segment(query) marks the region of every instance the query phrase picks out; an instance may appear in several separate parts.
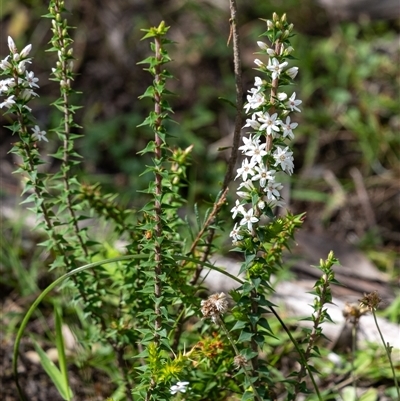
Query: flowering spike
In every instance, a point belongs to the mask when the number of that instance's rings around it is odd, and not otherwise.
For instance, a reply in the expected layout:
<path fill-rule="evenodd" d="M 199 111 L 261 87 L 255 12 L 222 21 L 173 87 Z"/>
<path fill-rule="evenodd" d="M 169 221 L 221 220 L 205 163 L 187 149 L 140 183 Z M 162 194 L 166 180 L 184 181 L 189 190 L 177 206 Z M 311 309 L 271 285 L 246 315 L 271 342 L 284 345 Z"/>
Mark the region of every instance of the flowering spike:
<path fill-rule="evenodd" d="M 243 107 L 248 117 L 243 128 L 250 129 L 249 135 L 242 137 L 243 145 L 239 147 L 245 157 L 237 171 L 236 179 L 242 180 L 236 193 L 239 199 L 231 210 L 233 219 L 240 219 L 229 235 L 235 243 L 249 237 L 257 237 L 257 228 L 260 223 L 263 214 L 270 217 L 271 210 L 275 207 L 284 205 L 281 195 L 282 185 L 277 178 L 277 173 L 293 174 L 294 166 L 293 153 L 289 146 L 283 145 L 286 141 L 295 139 L 293 131 L 298 127 L 298 123 L 292 121 L 290 114 L 294 112 L 301 112 L 299 105 L 303 102 L 296 98 L 295 91 L 290 95 L 279 91 L 280 85 L 287 85 L 287 80 L 292 80 L 297 76 L 299 68 L 295 66 L 289 67 L 289 55 L 294 51 L 288 40 L 289 35 L 294 26 L 288 23 L 285 13 L 281 18 L 274 12 L 272 20 L 266 20 L 268 31 L 262 36 L 267 36 L 273 42 L 269 44 L 262 41 L 256 41 L 260 51 L 269 57 L 267 65 L 255 58 L 254 62 L 264 77 L 255 77 L 254 86 L 248 91 L 247 102 Z"/>

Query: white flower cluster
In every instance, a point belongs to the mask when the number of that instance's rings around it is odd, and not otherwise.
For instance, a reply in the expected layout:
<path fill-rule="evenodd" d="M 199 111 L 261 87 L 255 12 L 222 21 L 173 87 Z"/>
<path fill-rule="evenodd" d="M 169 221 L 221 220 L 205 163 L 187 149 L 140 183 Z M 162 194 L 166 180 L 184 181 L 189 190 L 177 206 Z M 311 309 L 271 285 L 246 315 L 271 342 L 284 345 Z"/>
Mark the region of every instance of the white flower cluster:
<path fill-rule="evenodd" d="M 177 393 L 186 393 L 187 389 L 187 387 L 189 384 L 190 383 L 186 381 L 182 382 L 180 381 L 170 387 L 170 393 L 173 395 Z"/>
<path fill-rule="evenodd" d="M 237 172 L 235 179 L 241 178 L 242 182 L 238 188 L 237 194 L 240 199 L 231 210 L 233 219 L 241 217 L 240 222 L 235 224 L 230 236 L 234 242 L 241 241 L 246 235 L 253 235 L 253 225 L 259 222 L 260 217 L 267 204 L 271 208 L 284 205 L 280 192 L 283 187 L 276 179 L 276 172 L 281 171 L 289 175 L 293 174 L 293 152 L 285 144 L 285 140 L 294 138 L 293 130 L 299 125 L 295 122 L 291 122 L 290 112 L 302 112 L 298 107 L 303 101 L 296 99 L 295 91 L 290 97 L 285 93 L 277 93 L 273 107 L 265 93 L 266 88 L 272 87 L 259 77 L 255 77 L 254 87 L 248 91 L 247 102 L 244 107 L 246 113 L 250 118 L 246 118 L 246 123 L 243 128 L 249 127 L 253 130 L 248 137 L 243 137 L 243 145 L 238 148 L 246 156 Z M 288 65 L 287 61 L 279 62 L 276 56 L 289 54 L 293 49 L 280 46 L 280 51 L 278 55 L 263 42 L 257 42 L 259 47 L 270 56 L 268 66 L 256 58 L 255 63 L 259 70 L 266 73 L 272 81 L 277 80 L 283 75 L 286 79 L 293 80 L 298 72 L 298 68 L 294 67 L 284 70 Z M 272 107 L 280 112 L 269 113 Z"/>
<path fill-rule="evenodd" d="M 30 112 L 31 110 L 26 104 L 32 97 L 39 96 L 34 90 L 34 88 L 39 88 L 37 83 L 39 80 L 32 71 L 27 70 L 27 64 L 31 64 L 31 58 L 28 57 L 32 48 L 31 44 L 27 45 L 20 53 L 10 35 L 8 38 L 8 46 L 10 51 L 10 55 L 0 61 L 0 68 L 2 71 L 2 75 L 8 74 L 12 77 L 0 80 L 0 95 L 7 97 L 4 101 L 0 103 L 0 109 L 4 108 L 9 109 L 19 101 L 22 107 Z M 32 139 L 40 141 L 41 140 L 48 141 L 46 137 L 46 132 L 42 130 L 36 125 L 32 130 Z"/>

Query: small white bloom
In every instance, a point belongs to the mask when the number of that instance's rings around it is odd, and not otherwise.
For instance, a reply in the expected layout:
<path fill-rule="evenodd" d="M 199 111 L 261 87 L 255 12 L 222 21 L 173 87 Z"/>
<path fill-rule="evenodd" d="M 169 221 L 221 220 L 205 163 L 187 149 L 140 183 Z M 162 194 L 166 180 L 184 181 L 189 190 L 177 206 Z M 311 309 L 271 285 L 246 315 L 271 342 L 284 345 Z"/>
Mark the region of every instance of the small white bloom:
<path fill-rule="evenodd" d="M 297 106 L 301 104 L 303 102 L 300 100 L 296 100 L 296 93 L 294 92 L 289 99 L 288 103 L 287 101 L 287 106 L 289 107 L 291 111 L 296 111 L 301 112 L 301 111 Z"/>
<path fill-rule="evenodd" d="M 275 57 L 277 55 L 274 49 L 270 48 L 267 49 L 267 54 L 271 57 Z"/>
<path fill-rule="evenodd" d="M 293 152 L 289 151 L 289 146 L 284 149 L 278 146 L 276 150 L 273 155 L 274 158 L 276 162 L 275 162 L 274 166 L 280 165 L 283 171 L 286 171 L 290 176 L 293 172 L 294 165 L 293 162 L 293 155 L 292 157 Z"/>
<path fill-rule="evenodd" d="M 299 68 L 297 67 L 291 67 L 293 68 L 289 68 L 286 72 L 289 76 L 291 79 L 295 79 L 296 75 L 297 76 Z"/>
<path fill-rule="evenodd" d="M 14 99 L 15 95 L 12 95 L 8 97 L 4 102 L 0 103 L 0 109 L 4 107 L 9 108 L 14 104 L 15 104 L 15 100 Z"/>
<path fill-rule="evenodd" d="M 283 136 L 285 137 L 289 136 L 290 140 L 294 138 L 294 135 L 292 131 L 294 129 L 298 126 L 298 123 L 293 122 L 292 124 L 291 121 L 291 120 L 289 116 L 286 118 L 286 122 L 284 124 L 281 120 L 280 125 L 282 126 L 283 130 Z"/>
<path fill-rule="evenodd" d="M 8 38 L 8 45 L 10 52 L 14 54 L 14 53 L 18 53 L 16 52 L 18 51 L 16 46 L 13 40 L 9 35 Z"/>
<path fill-rule="evenodd" d="M 259 107 L 265 103 L 266 101 L 265 96 L 255 88 L 251 88 L 253 89 L 248 92 L 252 93 L 252 95 L 247 95 L 247 102 L 248 102 L 244 107 L 245 110 L 248 115 L 250 109 L 255 109 Z"/>
<path fill-rule="evenodd" d="M 239 185 L 237 193 L 238 196 L 242 198 L 247 199 L 251 197 L 251 192 L 256 189 L 255 188 L 253 183 L 252 180 L 247 180 Z M 246 190 L 240 190 L 244 188 Z"/>
<path fill-rule="evenodd" d="M 252 225 L 260 220 L 252 214 L 254 213 L 253 209 L 249 209 L 243 216 L 243 218 L 240 222 L 240 226 L 247 225 L 248 230 L 251 231 L 252 229 Z"/>
<path fill-rule="evenodd" d="M 239 212 L 241 214 L 243 215 L 245 212 L 245 210 L 243 206 L 243 205 L 240 204 L 239 200 L 236 200 L 235 206 L 231 209 L 232 217 L 234 220 Z"/>
<path fill-rule="evenodd" d="M 251 149 L 246 152 L 245 155 L 251 157 L 251 163 L 262 163 L 262 159 L 266 154 L 267 156 L 267 152 L 265 149 L 266 145 L 265 143 L 263 144 L 255 144 L 255 146 Z"/>
<path fill-rule="evenodd" d="M 179 381 L 174 385 L 170 387 L 170 393 L 173 395 L 177 393 L 184 393 L 187 391 L 187 387 L 189 384 L 190 383 L 186 381 L 184 382 Z"/>
<path fill-rule="evenodd" d="M 281 130 L 278 126 L 279 123 L 280 125 L 280 120 L 277 120 L 278 113 L 274 113 L 271 117 L 267 111 L 263 115 L 258 118 L 258 121 L 264 123 L 260 126 L 260 130 L 266 129 L 266 131 L 268 135 L 272 135 L 273 133 L 272 131 L 278 132 Z"/>
<path fill-rule="evenodd" d="M 38 96 L 38 94 L 31 89 L 25 88 L 25 90 L 24 88 L 20 94 L 20 97 L 25 101 L 29 100 L 32 96 Z"/>
<path fill-rule="evenodd" d="M 243 239 L 243 236 L 239 234 L 240 228 L 241 227 L 237 227 L 237 223 L 235 223 L 235 224 L 231 232 L 230 231 L 230 236 L 234 242 L 239 241 Z"/>
<path fill-rule="evenodd" d="M 264 188 L 268 180 L 272 178 L 274 176 L 271 174 L 275 173 L 275 170 L 270 171 L 269 172 L 267 167 L 262 164 L 259 166 L 255 166 L 255 170 L 258 172 L 252 177 L 252 181 L 260 181 L 260 186 Z"/>
<path fill-rule="evenodd" d="M 33 88 L 34 87 L 39 88 L 39 86 L 35 83 L 39 81 L 39 79 L 34 76 L 34 72 L 31 71 L 31 72 L 26 71 L 25 73 L 25 77 L 27 84 L 28 82 L 29 87 Z"/>
<path fill-rule="evenodd" d="M 260 142 L 259 138 L 252 138 L 251 134 L 249 137 L 250 138 L 244 137 L 242 137 L 242 139 L 244 143 L 245 144 L 241 146 L 237 149 L 242 150 L 242 153 L 244 153 L 250 150 L 251 150 L 260 143 Z"/>
<path fill-rule="evenodd" d="M 280 193 L 279 191 L 284 187 L 280 184 L 282 183 L 278 183 L 273 180 L 269 180 L 267 185 L 264 189 L 265 192 L 268 200 L 278 200 L 280 197 Z"/>
<path fill-rule="evenodd" d="M 275 58 L 271 59 L 273 60 L 270 59 L 268 64 L 267 69 L 271 71 L 272 73 L 272 79 L 277 79 L 282 71 L 288 64 L 288 62 L 284 62 L 280 64 L 279 65 L 279 61 Z"/>
<path fill-rule="evenodd" d="M 268 30 L 270 30 L 274 29 L 274 23 L 270 20 L 268 20 L 266 21 Z"/>
<path fill-rule="evenodd" d="M 269 202 L 269 206 L 272 208 L 277 207 L 282 207 L 286 205 L 286 203 L 282 200 L 272 200 Z"/>
<path fill-rule="evenodd" d="M 38 125 L 35 125 L 34 129 L 33 127 L 32 129 L 33 133 L 32 136 L 34 140 L 38 140 L 39 141 L 43 140 L 47 142 L 48 142 L 48 139 L 46 137 L 46 131 L 43 130 L 41 131 Z"/>
<path fill-rule="evenodd" d="M 255 58 L 254 63 L 259 67 L 261 68 L 266 66 L 265 65 L 261 60 L 257 59 L 256 60 Z"/>
<path fill-rule="evenodd" d="M 28 59 L 27 59 L 20 61 L 18 64 L 17 68 L 18 74 L 22 75 L 25 72 L 26 68 L 26 63 L 30 63 L 32 62 Z"/>
<path fill-rule="evenodd" d="M 9 89 L 11 87 L 15 85 L 11 85 L 15 82 L 13 78 L 7 78 L 9 79 L 0 80 L 0 94 L 2 93 L 6 93 Z"/>
<path fill-rule="evenodd" d="M 8 69 L 12 67 L 11 63 L 8 60 L 8 58 L 11 56 L 7 56 L 6 58 L 0 61 L 0 67 L 3 71 L 4 70 Z"/>
<path fill-rule="evenodd" d="M 255 81 L 254 85 L 256 88 L 260 88 L 263 84 L 263 80 L 259 77 L 255 77 Z"/>
<path fill-rule="evenodd" d="M 250 127 L 254 129 L 254 130 L 258 130 L 259 129 L 261 124 L 255 119 L 262 114 L 261 112 L 257 112 L 252 114 L 251 119 L 246 119 L 246 125 L 243 126 L 243 128 L 248 127 Z"/>
<path fill-rule="evenodd" d="M 254 175 L 254 169 L 255 163 L 252 161 L 249 162 L 248 158 L 244 159 L 242 163 L 242 167 L 237 170 L 237 174 L 235 178 L 235 179 L 241 176 L 243 181 L 246 181 L 248 175 Z"/>

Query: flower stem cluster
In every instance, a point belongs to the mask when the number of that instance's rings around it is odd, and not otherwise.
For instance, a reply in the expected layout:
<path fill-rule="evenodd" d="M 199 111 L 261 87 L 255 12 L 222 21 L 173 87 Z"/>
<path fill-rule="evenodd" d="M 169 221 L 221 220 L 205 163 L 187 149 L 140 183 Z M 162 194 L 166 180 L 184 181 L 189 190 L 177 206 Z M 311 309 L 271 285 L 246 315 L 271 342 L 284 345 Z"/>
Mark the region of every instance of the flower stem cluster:
<path fill-rule="evenodd" d="M 267 21 L 268 30 L 262 35 L 267 37 L 271 43 L 271 47 L 261 40 L 257 42 L 260 49 L 259 54 L 268 55 L 268 64 L 255 58 L 256 69 L 266 78 L 255 77 L 254 87 L 248 91 L 247 100 L 244 109 L 248 117 L 243 128 L 250 128 L 249 136 L 243 136 L 243 145 L 239 147 L 244 157 L 242 164 L 237 170 L 236 179 L 241 179 L 237 192 L 239 198 L 231 211 L 234 219 L 240 216 L 240 221 L 235 224 L 230 236 L 235 243 L 247 237 L 256 235 L 256 229 L 262 215 L 271 215 L 274 207 L 284 205 L 281 193 L 283 187 L 276 176 L 280 171 L 290 176 L 294 170 L 293 154 L 287 142 L 295 138 L 293 131 L 299 125 L 291 120 L 291 113 L 302 112 L 298 106 L 303 102 L 296 98 L 296 93 L 287 94 L 278 90 L 280 86 L 291 84 L 298 72 L 298 67 L 289 67 L 290 54 L 293 50 L 289 41 L 293 27 L 287 23 L 285 14 L 280 20 L 275 13 L 273 21 Z"/>
<path fill-rule="evenodd" d="M 0 75 L 8 77 L 0 81 L 0 96 L 4 96 L 5 100 L 0 103 L 0 109 L 5 109 L 7 113 L 12 113 L 17 116 L 19 124 L 15 129 L 23 136 L 25 144 L 42 140 L 47 142 L 46 131 L 41 130 L 36 124 L 29 135 L 27 127 L 30 121 L 29 113 L 31 112 L 31 108 L 27 104 L 33 98 L 39 96 L 34 90 L 39 87 L 38 83 L 39 79 L 35 76 L 33 71 L 28 71 L 27 66 L 32 63 L 29 54 L 32 48 L 31 44 L 27 45 L 19 52 L 14 40 L 9 35 L 8 40 L 8 46 L 10 54 L 0 61 Z"/>

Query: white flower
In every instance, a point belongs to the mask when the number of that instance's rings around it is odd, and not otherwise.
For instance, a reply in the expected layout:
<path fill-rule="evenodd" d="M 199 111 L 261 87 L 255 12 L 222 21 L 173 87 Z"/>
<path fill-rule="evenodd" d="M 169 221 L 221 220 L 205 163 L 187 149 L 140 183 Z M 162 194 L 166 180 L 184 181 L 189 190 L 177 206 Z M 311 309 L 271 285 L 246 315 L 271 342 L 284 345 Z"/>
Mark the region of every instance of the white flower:
<path fill-rule="evenodd" d="M 11 87 L 15 85 L 11 85 L 15 82 L 13 78 L 7 78 L 9 79 L 0 80 L 0 95 L 2 92 L 6 93 L 9 89 Z"/>
<path fill-rule="evenodd" d="M 32 136 L 34 140 L 38 140 L 39 141 L 43 140 L 47 142 L 48 142 L 48 139 L 46 137 L 46 131 L 41 131 L 38 125 L 35 125 L 34 129 L 33 127 L 32 129 L 33 133 Z"/>
<path fill-rule="evenodd" d="M 244 198 L 250 198 L 251 196 L 251 192 L 255 189 L 254 185 L 251 180 L 248 180 L 240 184 L 238 188 L 239 190 L 236 192 L 239 197 Z M 246 190 L 244 191 L 240 191 L 243 187 Z"/>
<path fill-rule="evenodd" d="M 293 68 L 289 68 L 286 72 L 289 76 L 291 79 L 295 79 L 296 75 L 297 76 L 299 68 L 297 67 L 291 67 Z"/>
<path fill-rule="evenodd" d="M 232 217 L 234 220 L 239 212 L 241 214 L 243 215 L 245 212 L 245 210 L 243 206 L 243 205 L 240 204 L 239 200 L 236 200 L 235 206 L 231 209 Z"/>
<path fill-rule="evenodd" d="M 254 86 L 257 88 L 261 87 L 263 84 L 263 80 L 259 77 L 255 77 L 255 81 Z"/>
<path fill-rule="evenodd" d="M 274 133 L 271 131 L 279 132 L 281 128 L 277 127 L 281 120 L 277 120 L 278 113 L 274 113 L 271 117 L 268 112 L 265 112 L 262 116 L 258 118 L 258 121 L 264 123 L 260 126 L 260 130 L 266 129 L 266 131 L 268 135 L 272 135 Z"/>
<path fill-rule="evenodd" d="M 26 101 L 30 99 L 33 96 L 38 96 L 37 92 L 36 94 L 32 89 L 24 88 L 20 94 L 20 97 L 24 100 Z"/>
<path fill-rule="evenodd" d="M 19 75 L 21 75 L 25 72 L 26 68 L 25 64 L 27 64 L 25 63 L 30 61 L 27 60 L 23 60 L 19 62 L 17 67 L 17 71 Z"/>
<path fill-rule="evenodd" d="M 275 170 L 270 171 L 269 172 L 267 167 L 262 164 L 260 166 L 256 166 L 255 169 L 258 173 L 252 177 L 252 181 L 255 181 L 259 180 L 260 182 L 260 186 L 264 188 L 268 180 L 272 178 L 274 173 L 275 173 Z"/>
<path fill-rule="evenodd" d="M 262 160 L 263 156 L 267 155 L 267 152 L 265 150 L 266 145 L 265 143 L 263 144 L 255 144 L 255 145 L 252 149 L 248 150 L 245 154 L 247 156 L 251 156 L 251 162 L 254 163 L 262 163 Z"/>
<path fill-rule="evenodd" d="M 280 193 L 279 191 L 284 187 L 280 184 L 282 183 L 277 183 L 273 181 L 275 180 L 269 180 L 267 185 L 264 189 L 265 192 L 268 199 L 269 200 L 278 200 L 280 197 Z"/>
<path fill-rule="evenodd" d="M 286 203 L 282 200 L 272 200 L 269 202 L 269 206 L 272 208 L 277 207 L 281 207 L 285 206 Z"/>
<path fill-rule="evenodd" d="M 9 35 L 8 38 L 8 46 L 11 53 L 17 53 L 17 51 L 18 51 L 16 46 L 13 40 Z"/>
<path fill-rule="evenodd" d="M 11 96 L 7 98 L 4 102 L 0 103 L 0 109 L 4 107 L 9 108 L 14 104 L 15 104 L 15 100 L 14 99 L 15 95 L 11 95 Z"/>
<path fill-rule="evenodd" d="M 274 158 L 276 162 L 275 162 L 274 166 L 280 165 L 283 171 L 287 171 L 287 173 L 291 175 L 293 172 L 294 165 L 293 162 L 293 155 L 292 157 L 293 152 L 289 151 L 289 146 L 284 149 L 278 146 L 276 150 L 273 155 Z"/>
<path fill-rule="evenodd" d="M 8 58 L 11 56 L 7 56 L 6 58 L 0 61 L 0 67 L 3 71 L 4 70 L 8 69 L 12 67 L 11 63 L 8 60 Z"/>
<path fill-rule="evenodd" d="M 257 117 L 263 114 L 260 112 L 255 112 L 257 113 L 253 113 L 251 119 L 246 119 L 246 125 L 243 126 L 243 128 L 248 127 L 250 127 L 254 129 L 254 130 L 258 130 L 259 129 L 261 124 L 256 120 Z"/>
<path fill-rule="evenodd" d="M 250 138 L 243 137 L 242 139 L 244 143 L 245 144 L 241 146 L 237 149 L 242 150 L 242 153 L 244 153 L 250 150 L 251 150 L 260 143 L 260 140 L 257 138 L 252 138 L 251 134 L 249 137 Z"/>
<path fill-rule="evenodd" d="M 171 386 L 170 389 L 170 393 L 173 395 L 179 392 L 180 393 L 184 393 L 187 391 L 187 387 L 189 384 L 189 382 L 180 382 L 180 381 L 176 383 L 176 385 Z"/>
<path fill-rule="evenodd" d="M 271 57 L 275 57 L 277 55 L 274 49 L 270 48 L 269 48 L 266 50 L 268 55 Z"/>
<path fill-rule="evenodd" d="M 301 111 L 297 106 L 301 104 L 303 102 L 300 100 L 295 100 L 296 97 L 296 93 L 294 92 L 289 99 L 288 103 L 287 101 L 287 106 L 289 107 L 291 111 L 296 111 L 301 112 Z"/>
<path fill-rule="evenodd" d="M 251 95 L 247 95 L 247 102 L 248 102 L 244 107 L 245 110 L 248 115 L 250 109 L 255 109 L 259 107 L 265 103 L 266 101 L 265 96 L 255 88 L 250 89 L 252 90 L 247 91 L 253 94 Z"/>
<path fill-rule="evenodd" d="M 289 136 L 290 140 L 294 138 L 294 135 L 292 131 L 294 129 L 298 126 L 298 123 L 293 122 L 292 124 L 291 121 L 291 120 L 289 116 L 288 116 L 285 123 L 284 124 L 282 120 L 280 123 L 281 127 L 282 125 L 283 131 L 283 136 L 285 137 Z"/>
<path fill-rule="evenodd" d="M 39 81 L 39 79 L 34 76 L 34 72 L 31 71 L 31 72 L 26 71 L 25 74 L 26 82 L 28 83 L 29 87 L 33 88 L 34 87 L 39 88 L 39 86 L 35 83 Z"/>
<path fill-rule="evenodd" d="M 237 223 L 235 223 L 235 224 L 231 232 L 230 231 L 230 236 L 235 242 L 243 239 L 243 236 L 239 234 L 240 228 L 241 227 L 237 227 Z"/>
<path fill-rule="evenodd" d="M 237 174 L 235 178 L 235 179 L 241 176 L 243 181 L 246 181 L 248 175 L 254 175 L 254 169 L 255 163 L 252 161 L 249 162 L 248 158 L 244 159 L 242 163 L 242 167 L 237 170 Z"/>
<path fill-rule="evenodd" d="M 258 221 L 259 219 L 252 214 L 254 213 L 253 209 L 249 209 L 243 216 L 243 218 L 240 222 L 240 226 L 247 225 L 248 230 L 251 231 L 253 223 L 259 222 Z"/>
<path fill-rule="evenodd" d="M 273 80 L 279 77 L 282 70 L 284 68 L 288 65 L 288 62 L 284 62 L 280 64 L 279 65 L 279 61 L 275 58 L 274 59 L 273 57 L 272 62 L 270 58 L 267 68 L 268 70 L 272 71 L 272 78 Z"/>

